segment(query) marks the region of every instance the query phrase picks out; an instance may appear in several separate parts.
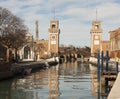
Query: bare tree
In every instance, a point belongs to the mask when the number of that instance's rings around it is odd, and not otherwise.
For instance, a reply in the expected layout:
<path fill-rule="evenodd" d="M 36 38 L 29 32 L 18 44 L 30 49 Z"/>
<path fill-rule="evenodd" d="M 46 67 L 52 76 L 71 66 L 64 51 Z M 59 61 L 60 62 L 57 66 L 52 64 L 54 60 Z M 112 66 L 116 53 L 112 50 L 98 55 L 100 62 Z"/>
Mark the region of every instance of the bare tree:
<path fill-rule="evenodd" d="M 27 27 L 24 25 L 23 20 L 22 20 L 14 15 L 9 11 L 8 10 L 1 7 L 0 8 L 0 43 L 3 45 L 7 46 L 8 50 L 10 49 L 8 48 L 15 48 L 16 50 L 22 46 L 26 43 L 26 37 L 25 39 L 26 34 L 28 31 L 27 32 Z M 8 57 L 9 59 L 9 56 Z"/>

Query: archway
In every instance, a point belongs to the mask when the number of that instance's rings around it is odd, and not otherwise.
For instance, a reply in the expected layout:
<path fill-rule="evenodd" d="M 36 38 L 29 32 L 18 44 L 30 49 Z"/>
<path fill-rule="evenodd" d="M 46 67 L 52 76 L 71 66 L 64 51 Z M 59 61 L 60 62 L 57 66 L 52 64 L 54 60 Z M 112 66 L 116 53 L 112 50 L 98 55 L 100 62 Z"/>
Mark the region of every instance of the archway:
<path fill-rule="evenodd" d="M 30 59 L 31 58 L 30 47 L 26 46 L 24 49 L 24 59 Z"/>

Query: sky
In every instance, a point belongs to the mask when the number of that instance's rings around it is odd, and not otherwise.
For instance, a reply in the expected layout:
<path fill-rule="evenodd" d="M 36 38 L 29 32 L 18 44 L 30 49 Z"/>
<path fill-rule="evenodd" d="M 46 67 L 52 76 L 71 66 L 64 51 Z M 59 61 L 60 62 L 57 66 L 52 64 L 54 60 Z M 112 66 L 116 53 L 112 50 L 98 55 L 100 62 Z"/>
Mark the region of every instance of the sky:
<path fill-rule="evenodd" d="M 73 45 L 77 47 L 91 46 L 90 45 L 90 40 L 91 36 L 90 34 L 90 30 L 92 27 L 92 21 L 95 21 L 97 16 L 97 20 L 101 21 L 101 26 L 103 30 L 102 37 L 103 40 L 109 40 L 109 31 L 112 31 L 120 27 L 120 0 L 0 0 L 0 6 L 7 9 L 13 13 L 15 15 L 19 17 L 23 20 L 24 20 L 24 24 L 28 27 L 29 31 L 34 37 L 35 39 L 35 21 L 38 20 L 39 24 L 39 39 L 43 39 L 48 40 L 48 38 L 49 34 L 48 29 L 50 25 L 50 20 L 52 20 L 54 19 L 54 15 L 56 20 L 59 20 L 60 36 L 60 44 L 69 45 Z M 55 12 L 54 14 L 54 10 L 55 8 Z M 97 10 L 97 14 L 96 16 L 96 12 Z"/>

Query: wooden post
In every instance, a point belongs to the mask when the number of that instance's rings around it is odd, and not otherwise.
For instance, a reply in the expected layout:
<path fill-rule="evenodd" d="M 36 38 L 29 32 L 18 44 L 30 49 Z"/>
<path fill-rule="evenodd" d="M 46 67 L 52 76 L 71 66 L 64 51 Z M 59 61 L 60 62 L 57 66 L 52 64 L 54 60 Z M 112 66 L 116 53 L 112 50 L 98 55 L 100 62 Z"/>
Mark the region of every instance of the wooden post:
<path fill-rule="evenodd" d="M 103 56 L 104 52 L 102 50 L 101 57 L 101 72 L 103 72 L 103 68 L 104 58 Z"/>
<path fill-rule="evenodd" d="M 98 88 L 98 98 L 96 99 L 100 99 L 100 88 Z"/>
<path fill-rule="evenodd" d="M 98 84 L 100 81 L 100 51 L 98 51 L 98 63 L 96 64 L 98 64 L 97 68 L 98 72 Z"/>
<path fill-rule="evenodd" d="M 103 73 L 103 69 L 104 69 L 103 67 L 104 63 L 103 65 L 104 61 L 104 55 L 103 57 L 104 53 L 102 50 L 101 55 L 101 73 Z M 102 80 L 102 75 L 100 74 L 101 79 L 100 80 L 100 94 L 102 92 L 102 88 L 103 82 L 102 83 L 103 78 Z"/>
<path fill-rule="evenodd" d="M 98 78 L 98 99 L 100 99 L 100 51 L 98 51 L 98 63 L 96 64 L 98 64 L 97 68 L 98 72 L 97 76 Z"/>
<path fill-rule="evenodd" d="M 116 69 L 117 75 L 119 71 L 118 68 L 118 62 L 116 62 Z"/>
<path fill-rule="evenodd" d="M 118 74 L 119 71 L 118 66 L 119 58 L 117 57 L 115 57 L 116 67 L 116 73 Z"/>
<path fill-rule="evenodd" d="M 106 71 L 108 71 L 108 67 L 109 55 L 108 51 L 106 51 Z"/>
<path fill-rule="evenodd" d="M 106 71 L 108 71 L 108 67 L 109 55 L 108 51 L 106 51 Z M 108 91 L 108 80 L 109 79 L 105 78 L 105 93 L 109 92 Z"/>

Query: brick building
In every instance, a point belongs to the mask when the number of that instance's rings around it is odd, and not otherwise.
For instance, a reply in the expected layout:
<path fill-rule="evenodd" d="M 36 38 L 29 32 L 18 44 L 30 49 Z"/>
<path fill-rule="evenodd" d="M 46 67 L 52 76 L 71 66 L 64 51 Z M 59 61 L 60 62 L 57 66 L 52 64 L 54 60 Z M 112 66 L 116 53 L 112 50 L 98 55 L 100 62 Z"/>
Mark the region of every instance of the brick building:
<path fill-rule="evenodd" d="M 43 40 L 35 40 L 34 43 L 35 41 L 35 46 L 34 50 L 36 55 L 38 55 L 38 58 L 47 58 L 49 56 L 48 51 L 48 40 L 47 40 L 41 39 Z"/>
<path fill-rule="evenodd" d="M 120 28 L 117 29 L 112 31 L 110 31 L 110 45 L 111 45 L 110 49 L 111 53 L 111 57 L 116 57 L 116 56 L 120 58 Z"/>

